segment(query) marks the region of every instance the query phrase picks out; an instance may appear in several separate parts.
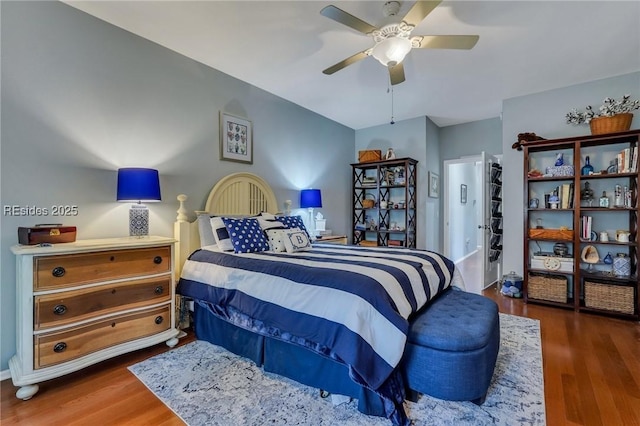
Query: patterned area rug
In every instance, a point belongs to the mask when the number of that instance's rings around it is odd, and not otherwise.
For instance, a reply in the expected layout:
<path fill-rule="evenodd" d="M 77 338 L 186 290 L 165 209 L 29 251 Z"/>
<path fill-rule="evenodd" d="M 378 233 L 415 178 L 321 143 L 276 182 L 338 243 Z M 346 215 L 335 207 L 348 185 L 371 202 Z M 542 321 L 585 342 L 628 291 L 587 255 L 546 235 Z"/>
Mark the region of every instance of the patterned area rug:
<path fill-rule="evenodd" d="M 252 363 L 219 347 L 203 341 L 196 341 L 128 367 L 142 382 L 188 425 L 283 425 L 390 425 L 387 419 L 363 415 L 358 411 L 356 401 L 333 405 L 330 398 L 319 398 L 319 391 L 274 374 L 264 372 Z M 417 403 L 405 402 L 405 408 L 414 425 L 545 425 L 545 411 L 539 321 L 500 313 L 501 327 L 501 345 L 493 378 L 485 403 L 481 407 L 469 402 L 445 401 L 422 395 Z"/>

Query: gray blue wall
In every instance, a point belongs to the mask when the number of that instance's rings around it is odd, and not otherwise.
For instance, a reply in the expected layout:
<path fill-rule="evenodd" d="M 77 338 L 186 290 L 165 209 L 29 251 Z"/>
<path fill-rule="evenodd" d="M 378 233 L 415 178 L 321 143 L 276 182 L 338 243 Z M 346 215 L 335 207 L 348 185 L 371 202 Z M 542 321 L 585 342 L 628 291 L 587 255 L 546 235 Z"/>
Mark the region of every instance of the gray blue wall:
<path fill-rule="evenodd" d="M 479 154 L 483 151 L 488 154 L 497 155 L 502 154 L 502 123 L 499 117 L 456 125 L 444 127 L 440 129 L 440 152 L 442 161 L 456 159 L 466 156 L 475 154 Z"/>
<path fill-rule="evenodd" d="M 427 191 L 428 170 L 440 174 L 440 154 L 438 130 L 437 126 L 427 117 L 420 117 L 398 122 L 392 125 L 388 124 L 357 130 L 355 135 L 356 163 L 357 159 L 357 150 L 380 149 L 384 155 L 389 147 L 392 147 L 397 158 L 409 157 L 418 160 L 417 170 L 418 183 L 417 205 L 423 207 L 418 209 L 417 220 L 417 248 L 433 250 L 439 250 L 440 245 L 439 228 L 439 199 L 428 198 Z"/>
<path fill-rule="evenodd" d="M 44 223 L 58 222 L 77 226 L 79 239 L 124 236 L 128 235 L 128 205 L 115 202 L 116 171 L 120 166 L 155 167 L 160 171 L 163 203 L 150 204 L 150 234 L 171 236 L 177 208 L 176 196 L 181 193 L 188 194 L 187 209 L 202 209 L 209 191 L 220 178 L 232 172 L 245 171 L 258 174 L 271 184 L 280 203 L 291 198 L 294 208 L 298 207 L 299 189 L 309 187 L 322 188 L 324 208 L 320 209 L 334 233 L 345 234 L 350 226 L 350 167 L 354 154 L 354 131 L 282 99 L 97 19 L 59 2 L 3 2 L 1 6 L 2 101 L 1 156 L 1 205 L 48 207 L 52 205 L 78 205 L 79 215 L 72 217 L 3 216 L 1 226 L 1 307 L 0 370 L 5 370 L 15 350 L 15 260 L 9 248 L 17 242 L 17 227 Z M 254 123 L 254 164 L 248 165 L 219 160 L 218 114 L 220 110 L 248 118 Z"/>

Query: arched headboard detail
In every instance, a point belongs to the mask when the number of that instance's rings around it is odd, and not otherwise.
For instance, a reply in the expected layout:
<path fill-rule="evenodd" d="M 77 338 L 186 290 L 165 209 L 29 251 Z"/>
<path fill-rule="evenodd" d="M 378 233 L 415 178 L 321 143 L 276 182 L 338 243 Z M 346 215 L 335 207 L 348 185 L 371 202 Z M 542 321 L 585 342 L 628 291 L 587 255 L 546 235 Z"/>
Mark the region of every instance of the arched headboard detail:
<path fill-rule="evenodd" d="M 256 215 L 262 212 L 267 212 L 275 214 L 279 211 L 278 204 L 274 193 L 266 181 L 254 174 L 242 172 L 229 175 L 218 181 L 209 194 L 206 202 L 204 211 L 196 211 L 196 214 L 205 213 L 220 215 Z M 184 207 L 184 203 L 187 199 L 186 195 L 182 194 L 178 196 L 180 206 L 174 227 L 174 237 L 177 241 L 175 253 L 175 265 L 176 279 L 179 275 L 183 264 L 191 252 L 200 247 L 200 241 L 197 221 L 189 222 L 187 211 Z"/>
<path fill-rule="evenodd" d="M 263 179 L 256 175 L 249 173 L 234 173 L 222 179 L 215 185 L 210 193 L 205 206 L 205 211 L 208 212 L 221 215 L 252 215 L 267 212 L 274 214 L 278 212 L 278 206 L 276 198 L 271 188 Z"/>

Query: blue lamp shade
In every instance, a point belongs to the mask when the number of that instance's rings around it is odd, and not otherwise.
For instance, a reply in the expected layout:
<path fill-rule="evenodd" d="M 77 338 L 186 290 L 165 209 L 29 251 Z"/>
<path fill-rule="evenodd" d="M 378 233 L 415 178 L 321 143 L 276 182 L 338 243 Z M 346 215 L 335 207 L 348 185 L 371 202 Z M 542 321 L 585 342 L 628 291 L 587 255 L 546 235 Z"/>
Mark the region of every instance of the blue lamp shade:
<path fill-rule="evenodd" d="M 155 202 L 161 200 L 161 197 L 158 171 L 154 169 L 140 168 L 123 168 L 118 170 L 117 187 L 117 201 Z"/>
<path fill-rule="evenodd" d="M 303 189 L 300 194 L 300 208 L 318 208 L 322 207 L 322 203 L 321 192 L 319 189 Z"/>

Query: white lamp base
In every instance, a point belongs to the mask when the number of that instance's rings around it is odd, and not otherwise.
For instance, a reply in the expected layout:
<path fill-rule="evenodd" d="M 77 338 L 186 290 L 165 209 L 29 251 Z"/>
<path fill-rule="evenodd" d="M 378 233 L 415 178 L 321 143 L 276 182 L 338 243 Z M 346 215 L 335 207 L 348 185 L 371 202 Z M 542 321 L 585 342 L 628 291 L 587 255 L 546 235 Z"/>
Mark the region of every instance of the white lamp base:
<path fill-rule="evenodd" d="M 149 234 L 149 212 L 147 206 L 140 204 L 135 204 L 130 207 L 129 213 L 129 235 L 132 236 L 139 236 L 137 237 L 146 236 Z"/>
<path fill-rule="evenodd" d="M 316 235 L 315 224 L 313 216 L 313 208 L 308 208 L 308 212 L 309 216 L 308 225 L 307 229 L 309 233 L 311 241 L 315 241 L 317 237 Z"/>

